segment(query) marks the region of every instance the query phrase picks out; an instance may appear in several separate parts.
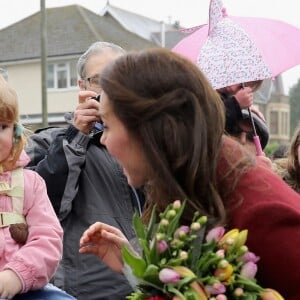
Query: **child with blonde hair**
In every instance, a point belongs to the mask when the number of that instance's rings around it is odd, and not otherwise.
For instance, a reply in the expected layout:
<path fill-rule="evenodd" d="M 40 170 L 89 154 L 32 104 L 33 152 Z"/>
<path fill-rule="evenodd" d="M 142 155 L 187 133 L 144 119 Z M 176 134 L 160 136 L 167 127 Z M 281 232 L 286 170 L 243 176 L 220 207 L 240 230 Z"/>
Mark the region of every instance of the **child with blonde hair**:
<path fill-rule="evenodd" d="M 0 299 L 71 299 L 68 294 L 48 284 L 56 269 L 61 258 L 62 248 L 62 239 L 63 231 L 48 198 L 45 184 L 42 178 L 35 172 L 24 168 L 30 160 L 23 150 L 25 139 L 22 127 L 19 123 L 19 117 L 17 95 L 2 76 L 0 76 Z"/>

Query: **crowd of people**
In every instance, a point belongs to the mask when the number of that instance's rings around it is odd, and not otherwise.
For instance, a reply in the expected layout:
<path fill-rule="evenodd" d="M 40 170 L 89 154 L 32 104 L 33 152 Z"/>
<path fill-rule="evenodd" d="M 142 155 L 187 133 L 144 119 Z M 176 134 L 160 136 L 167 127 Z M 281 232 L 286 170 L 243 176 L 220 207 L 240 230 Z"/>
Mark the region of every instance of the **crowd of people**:
<path fill-rule="evenodd" d="M 0 78 L 0 174 L 1 222 L 0 237 L 3 245 L 0 260 L 0 298 L 9 299 L 114 299 L 124 299 L 133 289 L 123 274 L 122 245 L 132 245 L 135 237 L 132 222 L 135 211 L 139 213 L 142 221 L 147 225 L 154 207 L 159 214 L 176 199 L 186 199 L 186 208 L 182 221 L 190 223 L 195 209 L 208 218 L 208 229 L 216 225 L 249 230 L 248 247 L 260 257 L 257 279 L 262 285 L 276 289 L 288 300 L 300 299 L 298 284 L 300 277 L 296 271 L 299 264 L 300 220 L 300 128 L 297 128 L 284 158 L 270 159 L 262 155 L 258 157 L 252 136 L 257 133 L 263 150 L 269 142 L 269 132 L 263 116 L 253 105 L 253 94 L 261 85 L 261 81 L 242 83 L 215 90 L 198 67 L 183 57 L 168 50 L 159 48 L 127 53 L 119 46 L 104 42 L 95 42 L 78 60 L 78 104 L 73 113 L 66 113 L 66 127 L 41 128 L 27 138 L 26 146 L 22 126 L 19 122 L 17 96 L 5 79 Z"/>

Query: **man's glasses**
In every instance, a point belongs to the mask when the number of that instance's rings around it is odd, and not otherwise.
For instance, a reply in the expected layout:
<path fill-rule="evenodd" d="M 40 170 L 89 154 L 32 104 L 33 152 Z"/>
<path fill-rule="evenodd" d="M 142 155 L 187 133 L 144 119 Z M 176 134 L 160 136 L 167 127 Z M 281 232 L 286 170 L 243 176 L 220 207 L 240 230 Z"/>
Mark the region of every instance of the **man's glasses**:
<path fill-rule="evenodd" d="M 88 82 L 90 87 L 97 88 L 101 88 L 100 83 L 100 77 L 97 73 L 97 75 L 92 76 L 85 79 L 85 81 L 87 81 Z"/>

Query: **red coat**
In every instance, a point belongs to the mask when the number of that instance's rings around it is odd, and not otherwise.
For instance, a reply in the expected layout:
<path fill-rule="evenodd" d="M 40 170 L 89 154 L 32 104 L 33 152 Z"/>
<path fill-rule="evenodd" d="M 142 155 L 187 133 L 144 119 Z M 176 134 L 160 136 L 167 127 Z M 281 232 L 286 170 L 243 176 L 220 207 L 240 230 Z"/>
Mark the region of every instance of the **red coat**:
<path fill-rule="evenodd" d="M 230 208 L 228 218 L 229 228 L 248 229 L 248 234 L 247 245 L 250 250 L 260 257 L 257 276 L 258 282 L 265 288 L 273 288 L 282 294 L 286 300 L 300 300 L 300 195 L 292 189 L 279 177 L 262 163 L 258 162 L 258 165 L 245 172 L 238 181 L 234 191 L 228 198 L 230 202 Z M 223 172 L 226 167 L 223 160 L 222 168 Z"/>

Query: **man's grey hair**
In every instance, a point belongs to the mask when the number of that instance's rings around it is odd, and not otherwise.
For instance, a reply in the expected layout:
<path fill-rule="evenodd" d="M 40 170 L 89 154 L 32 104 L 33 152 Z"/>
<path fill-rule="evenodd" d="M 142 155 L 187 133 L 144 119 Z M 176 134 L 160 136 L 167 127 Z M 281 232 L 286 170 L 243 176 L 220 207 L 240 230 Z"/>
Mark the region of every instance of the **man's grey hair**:
<path fill-rule="evenodd" d="M 117 54 L 125 54 L 126 51 L 121 47 L 115 44 L 107 42 L 95 42 L 88 48 L 84 54 L 82 54 L 77 63 L 77 70 L 78 76 L 82 79 L 84 79 L 86 75 L 85 72 L 85 67 L 88 60 L 91 56 L 103 53 L 107 51 L 110 51 Z"/>

